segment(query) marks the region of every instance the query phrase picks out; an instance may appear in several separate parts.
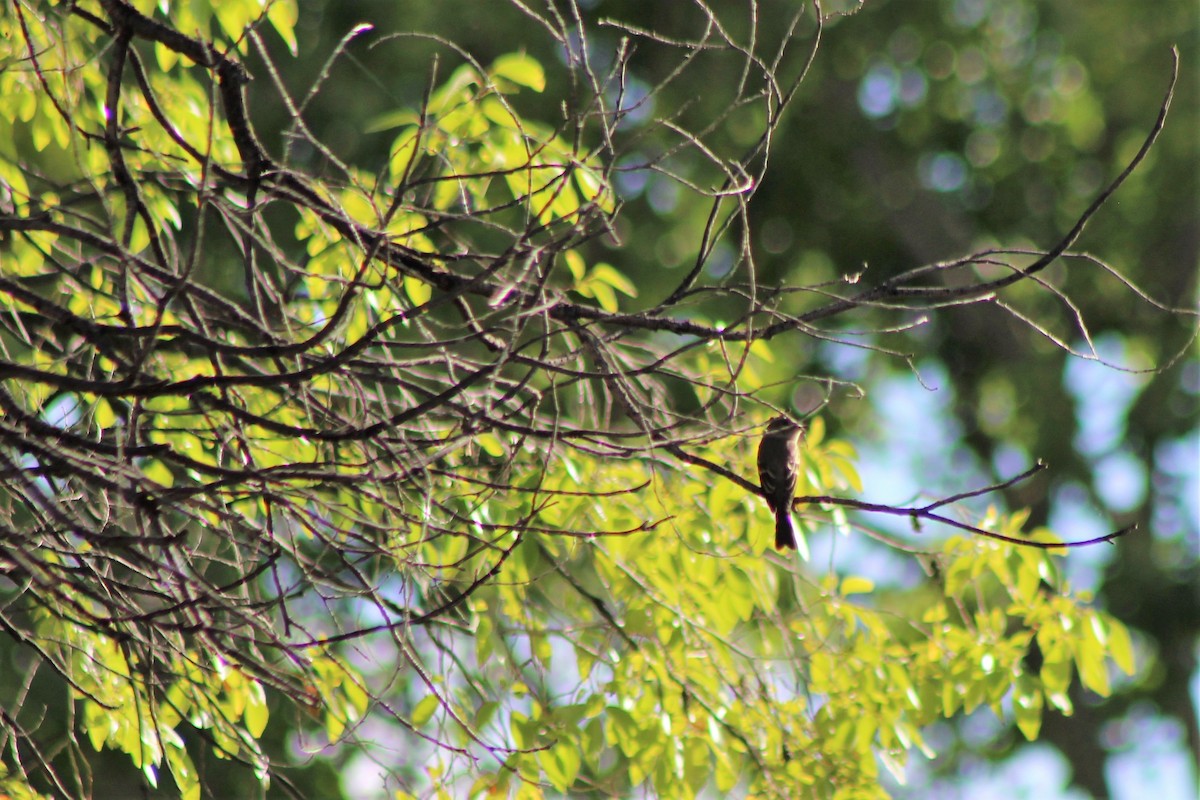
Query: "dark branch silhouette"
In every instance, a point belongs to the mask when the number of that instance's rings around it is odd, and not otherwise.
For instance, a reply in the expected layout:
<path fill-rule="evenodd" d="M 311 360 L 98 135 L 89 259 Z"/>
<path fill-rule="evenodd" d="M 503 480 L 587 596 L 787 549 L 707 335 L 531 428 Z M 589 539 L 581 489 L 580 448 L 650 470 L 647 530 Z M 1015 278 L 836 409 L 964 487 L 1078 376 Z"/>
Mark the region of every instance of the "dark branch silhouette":
<path fill-rule="evenodd" d="M 882 311 L 902 330 L 912 313 L 991 301 L 1066 257 L 1086 226 L 1145 158 L 1166 122 L 1179 65 L 1141 149 L 1056 243 L 1037 255 L 1000 248 L 910 269 L 876 284 L 764 285 L 756 280 L 748 235 L 748 205 L 768 168 L 774 136 L 816 56 L 824 19 L 802 36 L 797 24 L 812 8 L 797 9 L 774 53 L 751 52 L 711 21 L 703 38 L 684 42 L 610 20 L 626 37 L 606 72 L 590 63 L 581 22 L 527 11 L 561 47 L 575 91 L 555 129 L 521 121 L 501 93 L 477 77 L 472 98 L 508 127 L 524 162 L 465 171 L 440 142 L 437 81 L 431 78 L 413 125 L 408 158 L 367 182 L 313 134 L 253 30 L 242 43 L 276 82 L 274 100 L 291 114 L 288 136 L 324 158 L 318 169 L 286 150 L 275 155 L 255 131 L 249 72 L 232 44 L 193 36 L 117 0 L 101 0 L 98 13 L 73 2 L 41 10 L 58 25 L 84 26 L 104 43 L 78 65 L 102 90 L 103 120 L 80 112 L 52 75 L 21 3 L 11 4 L 33 77 L 83 152 L 102 153 L 107 172 L 56 182 L 30 168 L 31 195 L 0 197 L 0 248 L 15 240 L 39 253 L 44 269 L 0 273 L 6 342 L 0 357 L 0 578 L 19 588 L 26 612 L 0 618 L 7 635 L 28 645 L 43 610 L 110 638 L 160 687 L 181 657 L 218 656 L 308 709 L 313 691 L 292 667 L 315 658 L 308 650 L 422 629 L 425 636 L 458 623 L 478 589 L 503 579 L 517 553 L 532 546 L 629 650 L 638 647 L 610 603 L 543 543 L 652 534 L 664 520 L 611 528 L 570 517 L 555 527 L 538 520 L 547 508 L 647 491 L 646 482 L 586 473 L 572 490 L 549 478 L 577 459 L 588 464 L 643 462 L 667 471 L 698 467 L 755 495 L 759 486 L 707 455 L 710 442 L 734 438 L 767 413 L 769 395 L 740 381 L 746 357 L 721 350 L 725 371 L 702 370 L 690 359 L 703 348 L 787 337 L 849 341 L 824 325 Z M 602 236 L 617 237 L 621 207 L 612 184 L 628 168 L 670 174 L 711 202 L 687 273 L 657 303 L 616 305 L 571 281 L 573 251 Z M 662 86 L 712 50 L 739 60 L 735 97 L 724 113 L 696 131 L 674 116 L 655 120 L 653 131 L 667 146 L 631 165 L 644 132 L 626 127 L 632 45 L 659 48 L 676 59 Z M 1026 547 L 1061 548 L 1114 540 L 1133 526 L 1087 542 L 1045 543 L 1007 536 L 953 519 L 939 510 L 971 497 L 1000 492 L 1042 469 L 1040 464 L 1016 478 L 919 506 L 901 507 L 831 496 L 799 497 L 796 504 L 914 518 Z M 174 55 L 213 103 L 188 120 L 154 91 L 145 59 L 154 45 Z M 763 126 L 748 148 L 732 153 L 720 132 L 748 109 L 762 111 Z M 717 241 L 741 237 L 730 279 L 705 278 Z M 700 300 L 727 303 L 728 323 L 707 323 L 693 305 Z M 820 298 L 821 305 L 793 315 L 778 308 L 791 292 Z M 71 682 L 70 666 L 46 652 L 39 663 Z M 444 42 L 446 51 L 481 77 L 487 70 Z M 5 713 L 0 728 L 29 743 L 27 732 Z M 499 522 L 489 506 L 502 502 L 522 510 Z M 509 195 L 462 188 L 490 182 L 509 188 Z M 420 654 L 396 644 L 422 678 Z M 728 728 L 755 760 L 761 757 L 734 726 Z M 1008 272 L 990 280 L 974 272 L 980 266 Z M 35 201 L 43 190 L 61 198 L 53 207 Z M 58 781 L 35 746 L 32 760 Z M 434 542 L 454 557 L 438 562 Z M 328 625 L 312 630 L 315 608 Z"/>

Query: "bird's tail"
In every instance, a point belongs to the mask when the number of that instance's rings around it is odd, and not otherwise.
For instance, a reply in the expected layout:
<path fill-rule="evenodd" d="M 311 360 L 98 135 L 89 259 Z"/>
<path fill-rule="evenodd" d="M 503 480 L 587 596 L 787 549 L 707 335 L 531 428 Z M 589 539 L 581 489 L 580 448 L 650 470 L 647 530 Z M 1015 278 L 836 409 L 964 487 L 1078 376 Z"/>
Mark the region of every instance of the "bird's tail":
<path fill-rule="evenodd" d="M 797 546 L 793 524 L 789 511 L 785 508 L 780 508 L 776 514 L 775 541 L 776 550 L 792 549 L 796 549 Z"/>

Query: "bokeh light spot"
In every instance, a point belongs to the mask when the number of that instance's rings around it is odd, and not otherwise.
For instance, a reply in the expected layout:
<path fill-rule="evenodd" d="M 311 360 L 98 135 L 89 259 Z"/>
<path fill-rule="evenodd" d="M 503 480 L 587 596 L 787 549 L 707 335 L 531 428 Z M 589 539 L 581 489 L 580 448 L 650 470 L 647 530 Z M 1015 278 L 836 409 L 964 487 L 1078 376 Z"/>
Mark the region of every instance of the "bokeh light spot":
<path fill-rule="evenodd" d="M 863 113 L 872 118 L 879 118 L 888 115 L 896 108 L 899 97 L 899 76 L 894 66 L 880 62 L 871 66 L 861 82 L 858 91 L 858 102 Z"/>
<path fill-rule="evenodd" d="M 952 192 L 961 189 L 966 182 L 968 174 L 967 166 L 962 157 L 954 153 L 943 152 L 932 155 L 928 155 L 922 158 L 919 164 L 919 173 L 922 184 L 928 188 L 940 192 Z"/>

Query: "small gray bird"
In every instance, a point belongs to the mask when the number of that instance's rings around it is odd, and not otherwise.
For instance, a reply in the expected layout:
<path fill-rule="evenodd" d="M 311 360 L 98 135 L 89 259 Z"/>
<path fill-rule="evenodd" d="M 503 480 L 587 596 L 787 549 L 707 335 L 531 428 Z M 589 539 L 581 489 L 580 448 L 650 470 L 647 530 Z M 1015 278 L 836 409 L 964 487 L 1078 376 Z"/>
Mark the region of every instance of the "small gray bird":
<path fill-rule="evenodd" d="M 797 544 L 790 512 L 799 470 L 799 446 L 805 430 L 803 425 L 784 415 L 779 415 L 770 420 L 758 448 L 757 459 L 762 495 L 776 518 L 775 533 L 775 547 L 780 550 L 787 548 L 796 549 Z"/>

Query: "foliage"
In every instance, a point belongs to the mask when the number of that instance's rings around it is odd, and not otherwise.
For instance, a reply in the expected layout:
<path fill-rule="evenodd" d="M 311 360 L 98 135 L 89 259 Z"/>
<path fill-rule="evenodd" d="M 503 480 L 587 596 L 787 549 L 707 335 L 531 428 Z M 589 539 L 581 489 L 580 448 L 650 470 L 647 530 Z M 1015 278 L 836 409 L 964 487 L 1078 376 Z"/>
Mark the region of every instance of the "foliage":
<path fill-rule="evenodd" d="M 979 534 L 920 547 L 930 579 L 893 596 L 858 574 L 830 575 L 766 551 L 767 516 L 752 484 L 754 432 L 775 404 L 787 352 L 822 321 L 918 306 L 929 312 L 1047 288 L 1037 275 L 1071 247 L 1071 235 L 1039 253 L 994 248 L 857 289 L 853 283 L 758 284 L 748 239 L 728 280 L 707 270 L 717 240 L 745 223 L 781 114 L 803 81 L 825 19 L 819 7 L 801 10 L 768 63 L 717 26 L 712 48 L 753 74 L 707 129 L 658 126 L 673 145 L 648 155 L 623 97 L 622 56 L 600 71 L 565 17 L 537 18 L 560 48 L 577 90 L 553 124 L 522 112 L 522 97 L 547 91 L 547 63 L 515 50 L 483 64 L 462 51 L 446 78 L 433 71 L 420 103 L 381 112 L 366 131 L 387 141 L 385 160 L 350 164 L 314 135 L 262 39 L 270 32 L 297 50 L 295 2 L 101 3 L 98 8 L 11 3 L 0 74 L 0 259 L 0 410 L 0 583 L 5 629 L 26 680 L 3 687 L 4 793 L 90 794 L 85 765 L 97 751 L 118 751 L 155 788 L 167 773 L 181 796 L 196 799 L 225 781 L 206 756 L 242 764 L 262 787 L 299 787 L 281 739 L 369 754 L 410 794 L 577 793 L 694 796 L 702 791 L 818 797 L 882 797 L 878 763 L 899 776 L 929 723 L 986 705 L 1036 738 L 1046 706 L 1070 715 L 1072 674 L 1097 695 L 1109 694 L 1111 665 L 1134 671 L 1130 634 L 1116 618 L 1088 607 L 1059 575 L 1055 534 L 1009 513 L 962 524 Z M 631 153 L 689 186 L 702 206 L 695 264 L 668 292 L 651 292 L 593 249 L 599 237 L 620 238 L 619 178 Z M 846 510 L 885 512 L 844 496 L 864 492 L 848 442 L 827 436 L 818 408 L 811 408 L 799 510 L 807 536 L 873 536 L 906 550 Z M 246 61 L 288 112 L 287 145 L 274 156 L 255 132 Z M 24 697 L 39 673 L 70 694 L 61 754 Z M 421 754 L 393 760 L 391 741 Z M 1043 663 L 1028 666 L 1034 640 Z"/>

